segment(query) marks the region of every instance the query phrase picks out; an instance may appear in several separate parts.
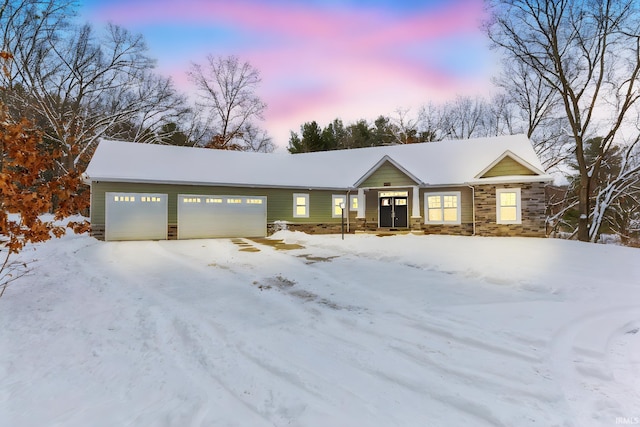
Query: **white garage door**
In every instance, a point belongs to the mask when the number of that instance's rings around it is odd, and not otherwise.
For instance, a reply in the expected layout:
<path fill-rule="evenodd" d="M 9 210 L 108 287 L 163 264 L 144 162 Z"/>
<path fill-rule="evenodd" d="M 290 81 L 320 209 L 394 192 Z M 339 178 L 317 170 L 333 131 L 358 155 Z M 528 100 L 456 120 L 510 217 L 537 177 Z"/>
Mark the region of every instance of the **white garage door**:
<path fill-rule="evenodd" d="M 262 237 L 266 235 L 266 197 L 240 196 L 183 195 L 178 195 L 178 239 L 229 237 Z"/>
<path fill-rule="evenodd" d="M 168 211 L 167 204 L 168 198 L 166 194 L 130 193 L 106 192 L 105 229 L 105 240 L 162 240 L 167 239 L 168 217 Z"/>

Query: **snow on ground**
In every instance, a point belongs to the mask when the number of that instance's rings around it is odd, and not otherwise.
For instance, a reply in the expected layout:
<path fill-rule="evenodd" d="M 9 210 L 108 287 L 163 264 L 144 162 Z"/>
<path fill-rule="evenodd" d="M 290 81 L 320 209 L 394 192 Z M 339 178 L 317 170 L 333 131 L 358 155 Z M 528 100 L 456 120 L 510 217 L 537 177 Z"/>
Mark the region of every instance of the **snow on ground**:
<path fill-rule="evenodd" d="M 377 237 L 372 235 L 314 236 L 284 231 L 274 236 L 305 247 L 286 251 L 246 240 L 260 252 L 241 251 L 244 247 L 229 239 L 149 242 L 100 242 L 85 236 L 69 236 L 26 249 L 23 259 L 37 258 L 32 273 L 11 285 L 0 301 L 0 426 L 559 426 L 607 426 L 640 423 L 640 250 L 549 239 L 412 236 Z"/>

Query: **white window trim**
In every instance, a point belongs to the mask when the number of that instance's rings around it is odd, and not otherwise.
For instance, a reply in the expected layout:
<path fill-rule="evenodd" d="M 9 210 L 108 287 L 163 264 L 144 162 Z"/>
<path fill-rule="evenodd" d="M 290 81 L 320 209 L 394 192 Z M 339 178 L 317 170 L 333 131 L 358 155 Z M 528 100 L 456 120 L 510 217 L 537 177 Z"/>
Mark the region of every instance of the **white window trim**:
<path fill-rule="evenodd" d="M 461 192 L 457 191 L 452 192 L 424 192 L 424 215 L 425 219 L 424 223 L 434 225 L 461 225 Z M 444 204 L 443 202 L 441 208 L 443 221 L 429 221 L 429 216 L 428 197 L 431 196 L 440 196 L 441 198 L 444 196 L 457 196 L 457 221 L 444 221 Z"/>
<path fill-rule="evenodd" d="M 496 191 L 496 224 L 521 224 L 522 222 L 521 214 L 522 210 L 521 195 L 521 188 L 497 188 Z M 516 220 L 512 221 L 502 220 L 500 216 L 501 215 L 500 196 L 503 193 L 516 193 Z"/>
<path fill-rule="evenodd" d="M 332 195 L 332 205 L 331 210 L 332 214 L 332 218 L 341 218 L 343 213 L 337 214 L 335 211 L 336 203 L 336 199 L 342 199 L 342 203 L 345 203 L 346 206 L 346 199 L 347 199 L 346 195 L 337 194 L 333 194 L 335 195 Z M 345 206 L 344 210 L 347 214 L 348 212 L 348 208 L 349 207 Z"/>
<path fill-rule="evenodd" d="M 359 202 L 358 197 L 358 195 L 350 195 L 349 198 L 349 210 L 352 211 L 358 211 L 358 209 L 356 206 L 354 209 L 354 200 Z"/>
<path fill-rule="evenodd" d="M 309 194 L 305 193 L 294 193 L 293 196 L 293 217 L 296 218 L 309 218 Z M 297 212 L 297 206 L 296 202 L 298 197 L 302 197 L 305 199 L 306 213 L 305 215 L 298 215 Z"/>

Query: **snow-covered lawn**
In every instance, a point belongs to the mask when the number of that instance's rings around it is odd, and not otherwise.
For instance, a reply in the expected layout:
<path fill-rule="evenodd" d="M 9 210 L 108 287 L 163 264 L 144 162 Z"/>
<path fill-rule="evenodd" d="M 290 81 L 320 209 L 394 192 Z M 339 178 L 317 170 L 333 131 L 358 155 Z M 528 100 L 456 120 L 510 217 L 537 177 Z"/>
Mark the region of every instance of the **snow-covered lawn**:
<path fill-rule="evenodd" d="M 148 242 L 100 242 L 85 236 L 69 236 L 28 249 L 21 256 L 38 259 L 31 274 L 10 286 L 0 302 L 0 426 L 605 426 L 640 423 L 640 249 L 546 239 L 414 236 L 312 236 L 284 231 L 274 236 L 305 247 L 283 251 L 253 241 L 254 253 L 228 239 Z"/>

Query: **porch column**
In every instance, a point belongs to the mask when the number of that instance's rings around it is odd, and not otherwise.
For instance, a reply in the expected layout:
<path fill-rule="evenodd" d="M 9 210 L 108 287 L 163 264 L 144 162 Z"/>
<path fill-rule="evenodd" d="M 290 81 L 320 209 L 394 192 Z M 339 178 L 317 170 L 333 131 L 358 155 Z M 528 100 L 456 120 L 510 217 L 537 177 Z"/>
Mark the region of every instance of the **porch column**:
<path fill-rule="evenodd" d="M 357 218 L 365 218 L 366 214 L 366 197 L 363 188 L 358 188 L 358 192 L 357 199 L 358 201 Z"/>
<path fill-rule="evenodd" d="M 419 186 L 412 186 L 412 214 L 410 220 L 410 228 L 413 233 L 422 233 L 422 220 L 420 204 L 419 191 Z"/>
<path fill-rule="evenodd" d="M 412 215 L 410 215 L 414 218 L 421 217 L 421 213 L 419 199 L 419 187 L 417 186 L 413 186 L 412 189 L 413 196 L 412 201 Z"/>
<path fill-rule="evenodd" d="M 365 194 L 363 188 L 358 188 L 357 201 L 358 205 L 357 205 L 356 228 L 356 232 L 362 232 L 366 231 L 366 199 Z"/>

